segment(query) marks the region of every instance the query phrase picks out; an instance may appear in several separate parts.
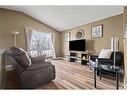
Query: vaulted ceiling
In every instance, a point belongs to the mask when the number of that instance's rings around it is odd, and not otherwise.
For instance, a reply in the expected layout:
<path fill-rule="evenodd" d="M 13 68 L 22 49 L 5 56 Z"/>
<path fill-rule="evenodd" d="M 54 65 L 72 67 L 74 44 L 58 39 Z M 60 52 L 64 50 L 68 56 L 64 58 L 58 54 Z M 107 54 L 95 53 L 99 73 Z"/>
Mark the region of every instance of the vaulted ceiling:
<path fill-rule="evenodd" d="M 76 27 L 93 22 L 99 20 L 107 18 L 115 15 L 122 14 L 123 12 L 123 6 L 0 6 L 2 8 L 4 8 L 18 11 L 23 12 L 28 15 L 48 25 L 54 28 L 59 31 L 62 31 Z"/>

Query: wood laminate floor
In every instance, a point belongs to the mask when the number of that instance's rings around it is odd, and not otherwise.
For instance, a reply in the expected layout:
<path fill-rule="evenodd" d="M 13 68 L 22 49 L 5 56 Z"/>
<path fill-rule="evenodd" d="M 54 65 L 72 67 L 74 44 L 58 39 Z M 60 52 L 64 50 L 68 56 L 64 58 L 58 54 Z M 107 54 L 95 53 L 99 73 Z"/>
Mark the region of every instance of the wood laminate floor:
<path fill-rule="evenodd" d="M 43 86 L 39 87 L 39 89 L 84 89 L 88 90 L 95 89 L 116 89 L 116 82 L 114 77 L 108 76 L 102 77 L 101 81 L 98 76 L 97 79 L 97 88 L 94 88 L 93 77 L 92 69 L 91 71 L 89 67 L 90 66 L 84 65 L 82 65 L 78 63 L 69 62 L 65 60 L 53 60 L 52 63 L 53 64 L 55 65 L 56 71 L 56 79 Z M 121 86 L 120 89 L 122 88 Z"/>

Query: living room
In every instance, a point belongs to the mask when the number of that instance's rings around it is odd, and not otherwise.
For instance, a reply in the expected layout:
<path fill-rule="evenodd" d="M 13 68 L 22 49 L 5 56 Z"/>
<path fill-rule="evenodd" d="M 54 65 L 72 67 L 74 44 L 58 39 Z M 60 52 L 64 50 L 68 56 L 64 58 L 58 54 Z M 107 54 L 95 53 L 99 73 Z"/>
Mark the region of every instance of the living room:
<path fill-rule="evenodd" d="M 5 64 L 8 66 L 4 67 L 7 69 L 6 73 L 6 83 L 0 88 L 5 89 L 20 89 L 25 88 L 44 89 L 85 89 L 89 90 L 94 89 L 126 89 L 127 79 L 126 75 L 127 71 L 127 68 L 125 64 L 126 62 L 125 56 L 126 48 L 126 33 L 124 35 L 124 29 L 126 32 L 126 27 L 127 19 L 126 20 L 127 12 L 127 7 L 123 6 L 0 6 L 0 48 L 0 52 L 4 52 L 8 48 L 13 50 L 11 47 L 21 48 L 33 57 L 36 57 L 36 61 L 40 61 L 44 58 L 47 62 L 52 62 L 47 64 L 53 65 L 50 68 L 54 69 L 51 71 L 54 75 L 52 79 L 48 79 L 51 81 L 37 85 L 34 87 L 31 81 L 31 88 L 28 84 L 27 87 L 23 82 L 17 81 L 17 74 L 14 73 L 13 65 L 9 67 L 8 63 Z M 118 74 L 119 78 L 116 73 L 113 75 L 108 74 L 104 74 L 96 75 L 96 66 L 91 68 L 90 64 L 92 56 L 100 55 L 102 50 L 107 50 L 114 48 L 114 42 L 117 48 L 113 55 L 117 57 L 117 52 L 120 52 L 121 56 L 121 61 L 117 62 L 113 56 L 111 65 L 111 68 L 109 69 L 118 70 L 112 66 L 120 64 L 120 68 Z M 94 63 L 101 63 L 100 60 L 96 60 L 96 58 Z M 37 82 L 41 81 L 35 76 Z M 29 80 L 25 76 L 24 82 L 26 78 L 28 83 Z M 112 52 L 110 51 L 110 55 L 109 59 L 110 59 Z M 41 56 L 45 54 L 47 57 Z M 40 56 L 42 57 L 38 58 L 35 56 Z M 32 73 L 30 79 L 32 80 Z M 96 31 L 100 31 L 97 34 Z M 79 48 L 73 48 L 79 46 Z M 46 73 L 48 76 L 48 70 Z M 3 81 L 0 84 L 2 85 Z M 102 56 L 104 55 L 102 52 Z M 118 59 L 120 58 L 118 55 Z"/>

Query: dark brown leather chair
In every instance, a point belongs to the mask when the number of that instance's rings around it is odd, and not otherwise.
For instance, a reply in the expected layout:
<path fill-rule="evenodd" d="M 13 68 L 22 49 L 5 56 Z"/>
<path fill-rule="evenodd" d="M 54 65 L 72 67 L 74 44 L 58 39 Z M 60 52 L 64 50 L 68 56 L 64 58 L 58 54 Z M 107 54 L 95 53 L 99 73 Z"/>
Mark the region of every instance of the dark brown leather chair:
<path fill-rule="evenodd" d="M 54 79 L 55 79 L 55 66 L 50 63 L 52 62 L 45 62 L 45 58 L 44 58 L 45 56 L 44 55 L 36 57 L 30 57 L 31 61 L 31 65 L 29 62 L 28 58 L 27 57 L 29 56 L 26 56 L 25 52 L 20 49 L 15 47 L 12 47 L 8 49 L 3 53 L 3 59 L 7 61 L 4 62 L 6 62 L 4 66 L 11 65 L 15 69 L 17 78 L 19 81 L 21 89 L 22 88 L 35 88 L 43 85 Z"/>

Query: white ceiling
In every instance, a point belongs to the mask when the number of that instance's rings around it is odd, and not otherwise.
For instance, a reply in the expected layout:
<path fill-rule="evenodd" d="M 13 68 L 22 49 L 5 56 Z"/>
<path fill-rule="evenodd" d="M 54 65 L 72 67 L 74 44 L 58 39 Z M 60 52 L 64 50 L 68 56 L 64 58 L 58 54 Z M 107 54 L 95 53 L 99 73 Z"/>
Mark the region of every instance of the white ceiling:
<path fill-rule="evenodd" d="M 92 22 L 103 19 L 116 15 L 124 13 L 123 12 L 123 6 L 0 6 L 2 8 L 4 8 L 19 11 L 23 12 L 28 15 L 48 25 L 56 29 L 57 30 L 62 31 L 76 27 Z"/>

